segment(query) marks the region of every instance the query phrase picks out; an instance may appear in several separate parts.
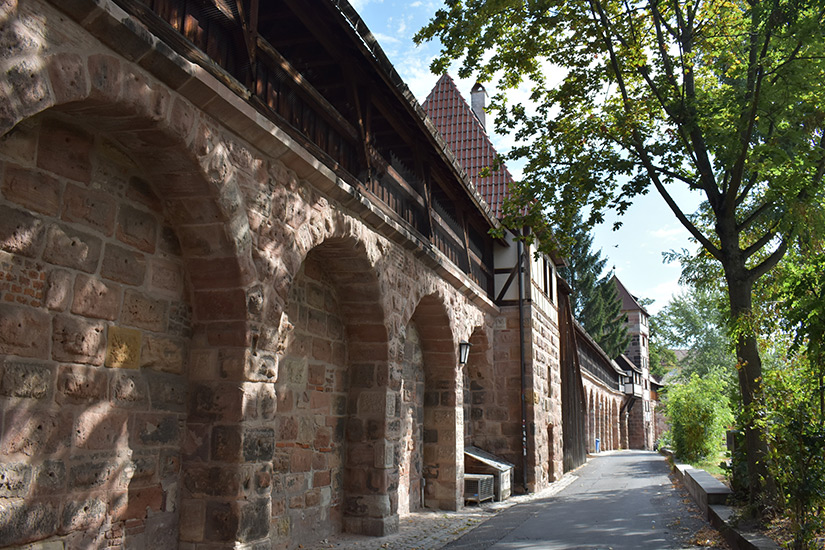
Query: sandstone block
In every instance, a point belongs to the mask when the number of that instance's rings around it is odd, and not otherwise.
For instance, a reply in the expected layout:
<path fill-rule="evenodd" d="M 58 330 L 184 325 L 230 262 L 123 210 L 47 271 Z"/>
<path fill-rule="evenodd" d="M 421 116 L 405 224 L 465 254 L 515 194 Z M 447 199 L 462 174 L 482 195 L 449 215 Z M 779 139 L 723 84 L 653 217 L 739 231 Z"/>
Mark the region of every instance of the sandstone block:
<path fill-rule="evenodd" d="M 193 420 L 197 420 L 209 422 L 216 421 L 232 422 L 241 420 L 243 416 L 243 391 L 235 384 L 218 383 L 214 384 L 203 383 L 194 385 L 191 388 L 189 412 Z"/>
<path fill-rule="evenodd" d="M 118 240 L 126 244 L 148 253 L 154 253 L 156 246 L 158 231 L 158 222 L 154 215 L 127 205 L 121 205 L 120 212 L 118 216 L 116 233 Z"/>
<path fill-rule="evenodd" d="M 32 469 L 30 465 L 25 463 L 9 463 L 5 462 L 0 464 L 0 497 L 5 498 L 22 497 L 26 497 L 30 492 L 32 476 Z"/>
<path fill-rule="evenodd" d="M 59 213 L 61 187 L 58 180 L 46 174 L 21 167 L 10 163 L 5 170 L 5 176 L 0 187 L 5 198 L 30 210 L 53 216 Z"/>
<path fill-rule="evenodd" d="M 122 74 L 120 68 L 120 62 L 118 58 L 108 55 L 93 55 L 88 58 L 88 65 L 89 77 L 91 85 L 91 97 L 101 99 L 109 100 L 118 96 L 122 82 Z"/>
<path fill-rule="evenodd" d="M 106 244 L 101 270 L 101 275 L 106 278 L 115 281 L 135 286 L 142 285 L 144 281 L 146 272 L 146 262 L 145 257 L 142 253 L 116 245 Z"/>
<path fill-rule="evenodd" d="M 63 205 L 62 220 L 73 222 L 85 225 L 98 232 L 108 236 L 113 233 L 116 208 L 116 203 L 114 198 L 110 193 L 99 190 L 82 187 L 70 184 L 66 188 L 63 199 Z"/>
<path fill-rule="evenodd" d="M 112 320 L 117 318 L 120 308 L 122 289 L 117 285 L 100 280 L 80 273 L 75 279 L 74 294 L 71 311 L 72 313 L 92 318 Z"/>
<path fill-rule="evenodd" d="M 46 120 L 40 135 L 38 154 L 38 167 L 81 183 L 89 183 L 91 176 L 92 165 L 90 155 L 93 143 L 93 137 L 81 129 L 53 120 Z"/>
<path fill-rule="evenodd" d="M 130 488 L 120 500 L 117 507 L 113 512 L 115 519 L 125 519 L 130 520 L 147 518 L 150 514 L 158 512 L 162 510 L 164 494 L 161 486 L 157 485 L 156 486 L 137 488 Z"/>
<path fill-rule="evenodd" d="M 112 376 L 110 387 L 111 403 L 117 407 L 144 410 L 149 407 L 148 387 L 142 373 L 127 373 L 119 372 Z"/>
<path fill-rule="evenodd" d="M 0 247 L 7 252 L 33 258 L 39 253 L 44 237 L 44 225 L 42 220 L 28 213 L 13 209 L 0 204 Z"/>
<path fill-rule="evenodd" d="M 237 511 L 231 503 L 209 501 L 206 506 L 206 518 L 205 539 L 214 542 L 227 542 L 234 541 L 238 533 L 238 529 L 240 521 Z"/>
<path fill-rule="evenodd" d="M 64 492 L 66 489 L 66 464 L 61 460 L 47 460 L 36 466 L 34 470 L 33 491 L 35 495 L 52 495 Z"/>
<path fill-rule="evenodd" d="M 128 440 L 128 416 L 122 412 L 111 411 L 104 414 L 100 414 L 84 411 L 77 418 L 74 431 L 74 444 L 77 448 L 93 450 L 111 450 L 127 444 Z"/>
<path fill-rule="evenodd" d="M 46 244 L 43 254 L 43 259 L 54 264 L 90 273 L 95 272 L 101 253 L 102 243 L 99 238 L 61 224 L 52 224 L 47 231 Z"/>
<path fill-rule="evenodd" d="M 54 502 L 42 501 L 25 501 L 21 499 L 0 499 L 0 517 L 5 518 L 0 524 L 0 540 L 10 544 L 20 544 L 31 541 L 44 538 L 55 533 L 58 527 L 58 504 Z"/>
<path fill-rule="evenodd" d="M 0 305 L 0 353 L 46 359 L 49 355 L 49 347 L 43 343 L 48 342 L 51 320 L 49 315 L 46 311 L 4 303 Z"/>
<path fill-rule="evenodd" d="M 103 365 L 105 347 L 105 325 L 101 322 L 88 320 L 64 314 L 58 314 L 53 321 L 52 344 L 52 358 L 59 361 L 97 365 Z"/>
<path fill-rule="evenodd" d="M 54 368 L 50 365 L 16 361 L 7 359 L 0 371 L 0 395 L 39 399 L 49 398 L 52 393 Z"/>
<path fill-rule="evenodd" d="M 130 432 L 133 446 L 148 446 L 152 447 L 161 446 L 175 446 L 179 444 L 180 440 L 180 428 L 178 416 L 170 414 L 163 415 L 157 414 L 137 414 L 132 417 L 129 433 Z"/>
<path fill-rule="evenodd" d="M 152 409 L 157 410 L 162 410 L 181 413 L 186 412 L 187 388 L 185 381 L 181 376 L 148 370 L 143 371 L 148 385 Z"/>
<path fill-rule="evenodd" d="M 137 369 L 140 365 L 142 333 L 138 330 L 113 325 L 108 327 L 108 337 L 106 345 L 105 364 L 107 367 L 120 369 Z"/>
<path fill-rule="evenodd" d="M 271 461 L 275 450 L 275 433 L 273 429 L 269 428 L 260 428 L 256 429 L 249 429 L 244 432 L 243 439 L 243 457 L 245 462 L 264 462 Z"/>
<path fill-rule="evenodd" d="M 48 276 L 44 304 L 49 310 L 65 311 L 72 299 L 72 274 L 66 270 L 56 269 L 50 272 Z"/>
<path fill-rule="evenodd" d="M 18 408 L 6 411 L 4 421 L 5 427 L 0 445 L 0 454 L 13 455 L 18 453 L 31 457 L 35 457 L 67 451 L 71 441 L 72 415 L 65 412 L 40 409 Z"/>
<path fill-rule="evenodd" d="M 182 294 L 183 290 L 183 275 L 182 266 L 175 262 L 159 258 L 155 258 L 150 261 L 150 269 L 149 284 L 152 289 L 167 293 L 171 297 L 179 298 Z"/>
<path fill-rule="evenodd" d="M 183 341 L 149 334 L 145 334 L 143 338 L 142 346 L 140 356 L 140 366 L 154 369 L 175 374 L 182 374 L 186 356 L 186 348 Z"/>
<path fill-rule="evenodd" d="M 211 446 L 210 454 L 213 460 L 223 462 L 240 462 L 241 458 L 242 436 L 241 429 L 235 425 L 219 425 L 212 428 Z"/>
<path fill-rule="evenodd" d="M 107 502 L 100 498 L 94 497 L 90 497 L 82 500 L 70 500 L 64 504 L 61 522 L 60 533 L 64 534 L 76 531 L 99 528 L 104 522 L 106 518 L 107 508 Z"/>
<path fill-rule="evenodd" d="M 37 61 L 30 56 L 22 56 L 9 67 L 5 69 L 4 77 L 13 91 L 23 111 L 33 115 L 41 112 L 54 103 L 50 93 L 46 73 L 43 69 L 41 62 Z"/>
<path fill-rule="evenodd" d="M 240 516 L 238 536 L 238 541 L 243 542 L 253 541 L 265 538 L 269 533 L 271 510 L 269 499 L 263 498 L 245 502 L 240 506 Z"/>
<path fill-rule="evenodd" d="M 86 462 L 82 462 L 71 466 L 69 470 L 68 482 L 70 487 L 75 491 L 90 490 L 107 486 L 118 485 L 119 478 L 123 465 L 114 461 L 96 460 Z"/>
<path fill-rule="evenodd" d="M 164 300 L 156 299 L 133 290 L 126 290 L 124 298 L 123 308 L 121 319 L 124 324 L 157 332 L 161 332 L 165 330 L 167 317 L 168 303 Z"/>
<path fill-rule="evenodd" d="M 59 370 L 57 384 L 58 388 L 57 399 L 58 403 L 93 403 L 108 400 L 108 378 L 106 373 L 97 367 L 88 367 L 76 365 L 62 365 Z"/>
<path fill-rule="evenodd" d="M 47 69 L 56 103 L 60 104 L 81 98 L 86 92 L 87 83 L 85 73 L 85 64 L 82 57 L 73 53 L 59 53 L 49 57 L 47 61 Z"/>
<path fill-rule="evenodd" d="M 231 497 L 238 495 L 240 488 L 239 478 L 234 466 L 225 468 L 216 466 L 208 467 L 192 466 L 185 469 L 184 482 L 185 496 L 192 497 L 224 496 Z"/>
<path fill-rule="evenodd" d="M 182 501 L 179 524 L 180 540 L 182 541 L 197 542 L 202 540 L 205 527 L 205 519 L 206 503 L 201 500 L 187 500 Z"/>
<path fill-rule="evenodd" d="M 242 289 L 237 289 L 219 290 L 199 291 L 195 293 L 195 297 L 194 304 L 197 317 L 205 321 L 220 320 L 245 319 L 247 310 L 246 303 L 246 292 Z"/>

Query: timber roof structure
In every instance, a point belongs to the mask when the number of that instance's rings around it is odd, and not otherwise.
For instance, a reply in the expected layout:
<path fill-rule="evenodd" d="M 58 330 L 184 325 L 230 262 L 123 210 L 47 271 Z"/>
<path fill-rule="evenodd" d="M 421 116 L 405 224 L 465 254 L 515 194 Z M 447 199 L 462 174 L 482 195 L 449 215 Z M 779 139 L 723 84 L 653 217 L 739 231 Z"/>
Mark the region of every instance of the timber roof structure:
<path fill-rule="evenodd" d="M 345 0 L 113 0 L 175 50 L 210 73 L 284 131 L 349 185 L 357 199 L 366 198 L 424 245 L 428 252 L 437 250 L 486 291 L 492 293 L 492 240 L 487 231 L 500 223 L 471 182 L 462 167 L 384 53 L 354 8 Z"/>

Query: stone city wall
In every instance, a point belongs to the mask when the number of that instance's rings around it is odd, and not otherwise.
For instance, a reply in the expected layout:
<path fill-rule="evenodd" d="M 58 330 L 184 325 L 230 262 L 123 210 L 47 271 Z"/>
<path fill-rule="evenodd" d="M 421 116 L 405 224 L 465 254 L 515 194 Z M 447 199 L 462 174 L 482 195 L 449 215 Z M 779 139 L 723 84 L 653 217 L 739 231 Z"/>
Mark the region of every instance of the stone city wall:
<path fill-rule="evenodd" d="M 507 364 L 489 368 L 495 309 L 414 247 L 402 247 L 376 231 L 378 215 L 362 202 L 345 201 L 333 175 L 216 81 L 182 62 L 134 29 L 118 24 L 120 14 L 111 4 L 72 16 L 123 46 L 116 53 L 47 2 L 4 3 L 2 64 L 7 80 L 0 96 L 0 269 L 0 469 L 0 547 L 54 539 L 69 548 L 115 547 L 204 549 L 238 547 L 292 548 L 309 540 L 309 533 L 356 532 L 379 535 L 397 530 L 399 512 L 421 506 L 421 486 L 427 504 L 448 509 L 462 505 L 464 419 L 462 370 L 457 363 L 457 342 L 471 339 L 482 382 L 495 396 L 492 401 L 478 392 L 479 429 L 491 427 L 497 447 L 520 439 L 520 430 L 505 421 L 519 410 Z"/>

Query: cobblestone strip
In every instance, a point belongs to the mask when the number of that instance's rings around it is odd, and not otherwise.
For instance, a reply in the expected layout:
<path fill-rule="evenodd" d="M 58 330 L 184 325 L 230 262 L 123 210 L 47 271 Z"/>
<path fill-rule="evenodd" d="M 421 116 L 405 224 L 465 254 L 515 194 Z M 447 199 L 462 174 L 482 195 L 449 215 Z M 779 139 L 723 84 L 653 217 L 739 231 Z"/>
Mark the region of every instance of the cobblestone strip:
<path fill-rule="evenodd" d="M 515 505 L 553 496 L 576 480 L 578 476 L 568 473 L 560 480 L 547 489 L 538 493 L 514 496 L 502 502 L 486 503 L 476 506 L 468 506 L 456 512 L 434 511 L 421 511 L 410 514 L 400 519 L 400 528 L 397 534 L 379 538 L 345 534 L 321 541 L 312 546 L 305 547 L 305 550 L 322 550 L 326 549 L 349 550 L 436 550 L 457 539 L 503 510 Z"/>

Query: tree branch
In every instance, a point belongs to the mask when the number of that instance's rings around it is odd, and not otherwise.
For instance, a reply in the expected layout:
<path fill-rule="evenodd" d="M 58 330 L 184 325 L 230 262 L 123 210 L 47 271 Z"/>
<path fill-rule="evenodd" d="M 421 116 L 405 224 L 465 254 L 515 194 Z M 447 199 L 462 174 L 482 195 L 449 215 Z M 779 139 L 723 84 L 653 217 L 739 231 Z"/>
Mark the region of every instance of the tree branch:
<path fill-rule="evenodd" d="M 774 202 L 770 201 L 764 203 L 750 213 L 747 217 L 742 223 L 738 224 L 736 228 L 737 232 L 741 232 L 745 230 L 753 224 L 756 220 L 760 216 L 770 207 L 774 206 Z"/>
<path fill-rule="evenodd" d="M 776 250 L 758 265 L 748 271 L 748 277 L 751 283 L 757 280 L 771 269 L 777 265 L 787 250 L 789 245 L 789 240 L 793 234 L 793 231 L 789 231 L 783 239 Z"/>
<path fill-rule="evenodd" d="M 746 259 L 750 257 L 766 245 L 777 236 L 776 231 L 775 231 L 779 224 L 777 221 L 760 239 L 759 239 L 751 245 L 747 247 L 742 251 Z"/>
<path fill-rule="evenodd" d="M 766 27 L 764 41 L 760 53 L 757 33 L 753 30 L 751 35 L 746 87 L 742 113 L 740 119 L 740 142 L 741 150 L 732 169 L 730 186 L 726 194 L 725 201 L 732 214 L 735 207 L 744 172 L 751 140 L 756 123 L 758 107 L 764 75 L 762 70 L 763 62 L 767 55 L 772 33 L 770 22 L 773 18 L 769 15 Z M 756 20 L 757 15 L 755 9 L 751 19 L 754 28 L 758 27 Z"/>

